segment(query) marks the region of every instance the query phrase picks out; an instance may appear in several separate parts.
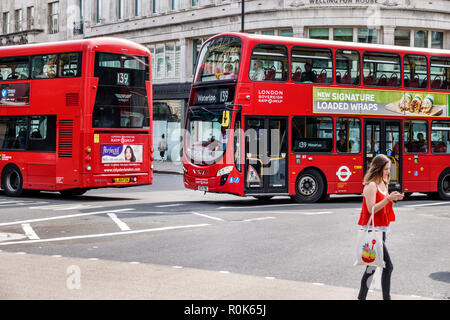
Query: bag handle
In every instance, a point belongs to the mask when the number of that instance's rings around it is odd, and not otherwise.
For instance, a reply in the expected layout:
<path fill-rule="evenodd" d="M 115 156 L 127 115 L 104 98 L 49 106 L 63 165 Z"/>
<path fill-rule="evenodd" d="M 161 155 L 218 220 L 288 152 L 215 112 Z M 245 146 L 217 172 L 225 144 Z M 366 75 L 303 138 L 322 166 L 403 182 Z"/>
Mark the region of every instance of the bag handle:
<path fill-rule="evenodd" d="M 374 215 L 375 211 L 374 213 L 375 204 L 372 208 L 372 213 L 367 224 L 368 227 L 371 223 L 372 227 L 372 230 L 374 230 Z"/>

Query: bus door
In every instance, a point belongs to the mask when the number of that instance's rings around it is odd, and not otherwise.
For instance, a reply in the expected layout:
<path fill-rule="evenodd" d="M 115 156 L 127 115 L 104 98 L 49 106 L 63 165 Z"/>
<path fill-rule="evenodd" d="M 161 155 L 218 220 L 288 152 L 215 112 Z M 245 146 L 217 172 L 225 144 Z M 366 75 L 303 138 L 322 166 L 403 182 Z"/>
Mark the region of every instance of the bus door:
<path fill-rule="evenodd" d="M 288 122 L 287 117 L 258 117 L 250 116 L 245 118 L 245 194 L 279 194 L 288 192 L 287 170 L 288 132 L 287 128 Z"/>
<path fill-rule="evenodd" d="M 401 171 L 402 173 L 401 153 L 403 149 L 402 146 L 402 124 L 401 120 L 373 119 L 366 119 L 364 126 L 364 134 L 365 138 L 364 149 L 364 173 L 366 172 L 373 158 L 380 153 L 387 155 L 391 160 L 390 187 L 395 190 L 401 190 L 402 182 Z"/>

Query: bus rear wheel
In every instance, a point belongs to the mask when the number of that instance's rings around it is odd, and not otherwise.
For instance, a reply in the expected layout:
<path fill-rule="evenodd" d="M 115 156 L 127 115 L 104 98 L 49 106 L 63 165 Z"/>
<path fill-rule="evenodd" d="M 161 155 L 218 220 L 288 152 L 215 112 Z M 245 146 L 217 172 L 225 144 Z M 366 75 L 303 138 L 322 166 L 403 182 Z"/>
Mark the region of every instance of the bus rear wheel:
<path fill-rule="evenodd" d="M 310 203 L 317 202 L 323 195 L 325 189 L 324 186 L 324 180 L 321 175 L 317 170 L 311 169 L 307 169 L 301 172 L 296 181 L 295 190 L 296 194 L 292 198 L 297 202 L 302 203 Z"/>
<path fill-rule="evenodd" d="M 439 197 L 443 200 L 450 200 L 450 168 L 447 168 L 449 169 L 444 170 L 440 176 L 438 180 L 438 193 Z"/>
<path fill-rule="evenodd" d="M 4 191 L 6 195 L 16 197 L 21 195 L 23 191 L 23 177 L 18 167 L 14 165 L 8 165 L 2 172 L 1 180 L 1 184 Z"/>

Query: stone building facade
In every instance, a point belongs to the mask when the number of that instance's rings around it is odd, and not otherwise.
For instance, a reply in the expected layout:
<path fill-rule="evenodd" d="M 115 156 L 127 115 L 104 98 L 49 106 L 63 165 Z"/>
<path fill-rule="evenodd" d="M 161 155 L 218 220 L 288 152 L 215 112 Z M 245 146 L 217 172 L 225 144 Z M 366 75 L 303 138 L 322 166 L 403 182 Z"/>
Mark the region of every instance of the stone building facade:
<path fill-rule="evenodd" d="M 152 71 L 154 87 L 154 123 L 155 145 L 163 132 L 168 137 L 169 147 L 179 145 L 178 131 L 182 125 L 196 57 L 202 43 L 211 36 L 220 32 L 241 30 L 241 0 L 15 0 L 0 2 L 1 24 L 0 45 L 4 45 L 105 36 L 114 36 L 127 38 L 148 46 L 152 53 Z M 425 1 L 421 0 L 245 0 L 245 31 L 264 34 L 398 45 L 450 49 L 450 0 Z M 179 153 L 169 150 L 170 160 L 178 161 Z"/>

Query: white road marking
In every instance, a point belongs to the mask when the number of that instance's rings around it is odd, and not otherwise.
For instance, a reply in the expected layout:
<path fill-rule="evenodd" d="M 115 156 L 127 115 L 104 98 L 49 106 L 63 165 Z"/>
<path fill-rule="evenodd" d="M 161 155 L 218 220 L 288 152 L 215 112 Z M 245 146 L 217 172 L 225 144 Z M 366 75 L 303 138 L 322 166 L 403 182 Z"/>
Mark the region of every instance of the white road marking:
<path fill-rule="evenodd" d="M 228 274 L 231 272 L 227 271 L 219 271 L 220 273 L 224 274 Z"/>
<path fill-rule="evenodd" d="M 131 208 L 126 208 L 124 209 L 110 210 L 104 211 L 100 211 L 85 213 L 69 215 L 60 216 L 43 218 L 34 219 L 19 221 L 3 223 L 0 223 L 0 226 L 5 226 L 21 224 L 46 221 L 71 218 L 84 216 L 95 215 L 106 213 L 122 212 L 126 211 L 135 210 Z"/>
<path fill-rule="evenodd" d="M 450 202 L 439 202 L 435 203 L 428 203 L 412 205 L 406 205 L 402 207 L 405 207 L 411 208 L 418 207 L 435 206 L 438 205 L 447 204 Z"/>
<path fill-rule="evenodd" d="M 313 285 L 318 286 L 324 286 L 324 284 L 322 283 L 312 283 Z"/>
<path fill-rule="evenodd" d="M 116 214 L 112 213 L 108 213 L 107 215 L 115 222 L 122 231 L 127 231 L 131 230 L 128 225 L 118 218 Z"/>
<path fill-rule="evenodd" d="M 181 269 L 184 267 L 180 266 L 172 266 L 172 268 L 177 269 Z"/>
<path fill-rule="evenodd" d="M 224 206 L 217 208 L 220 209 L 239 209 L 256 208 L 260 208 L 275 207 L 294 206 L 302 206 L 305 204 L 300 204 L 283 204 L 265 205 L 260 205 L 242 206 L 239 207 L 235 206 Z"/>
<path fill-rule="evenodd" d="M 80 204 L 74 204 L 76 205 L 70 204 L 62 204 L 58 205 L 39 206 L 35 206 L 29 207 L 29 209 L 34 210 L 46 210 L 63 211 L 72 210 L 89 209 L 100 208 L 105 206 L 96 206 Z"/>
<path fill-rule="evenodd" d="M 0 246 L 16 244 L 28 244 L 33 243 L 52 242 L 73 240 L 80 239 L 86 239 L 106 237 L 135 234 L 144 233 L 173 230 L 203 227 L 210 226 L 210 224 L 198 224 L 196 225 L 189 225 L 177 226 L 165 227 L 149 229 L 136 230 L 117 232 L 100 234 L 86 235 L 66 237 L 54 238 L 35 240 L 16 241 L 12 242 L 4 243 L 0 243 Z"/>
<path fill-rule="evenodd" d="M 192 214 L 200 216 L 214 220 L 220 221 L 224 221 L 223 219 L 216 217 L 211 216 L 204 214 L 203 214 L 196 212 L 192 212 Z"/>
<path fill-rule="evenodd" d="M 129 264 L 137 264 L 135 265 L 140 264 L 140 262 L 136 262 L 132 261 L 134 262 L 129 262 Z"/>
<path fill-rule="evenodd" d="M 170 204 L 166 205 L 161 205 L 155 207 L 161 208 L 170 207 L 180 206 L 183 204 Z"/>
<path fill-rule="evenodd" d="M 30 225 L 31 224 L 25 223 L 23 224 L 22 225 L 22 229 L 24 230 L 25 234 L 28 238 L 28 239 L 32 240 L 36 240 L 40 239 L 34 231 Z"/>
<path fill-rule="evenodd" d="M 274 217 L 263 217 L 259 218 L 254 218 L 243 220 L 244 222 L 259 221 L 264 220 L 277 219 Z"/>

